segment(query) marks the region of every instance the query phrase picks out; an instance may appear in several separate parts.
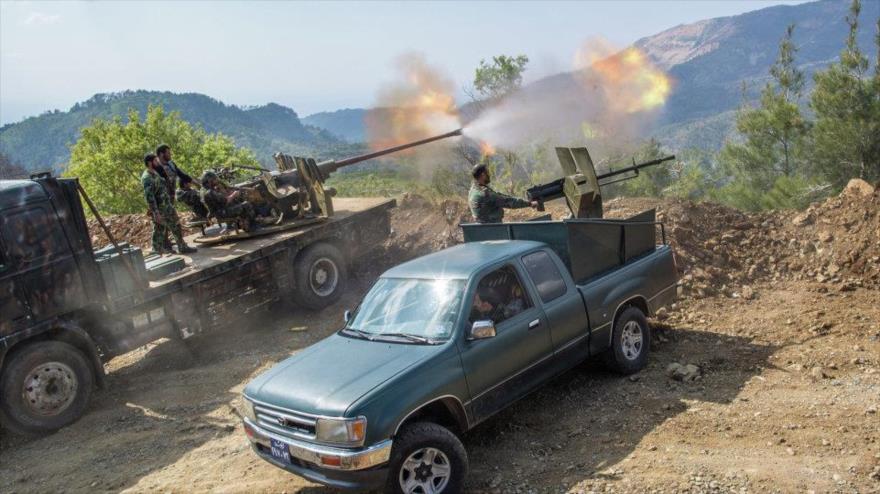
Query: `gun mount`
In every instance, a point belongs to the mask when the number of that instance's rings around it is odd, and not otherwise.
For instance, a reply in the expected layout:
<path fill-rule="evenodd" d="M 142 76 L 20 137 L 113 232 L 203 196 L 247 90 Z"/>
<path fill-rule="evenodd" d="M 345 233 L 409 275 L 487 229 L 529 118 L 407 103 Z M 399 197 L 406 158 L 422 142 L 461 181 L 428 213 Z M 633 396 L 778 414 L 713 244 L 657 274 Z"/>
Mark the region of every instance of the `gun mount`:
<path fill-rule="evenodd" d="M 642 163 L 634 163 L 630 166 L 616 170 L 612 169 L 602 174 L 597 174 L 592 160 L 586 148 L 574 148 L 556 147 L 556 153 L 565 174 L 563 178 L 528 189 L 526 194 L 529 201 L 538 201 L 538 211 L 544 211 L 543 203 L 564 196 L 573 217 L 578 218 L 602 218 L 603 214 L 601 192 L 601 187 L 610 184 L 637 177 L 641 169 L 657 165 L 676 158 L 672 155 Z M 628 173 L 628 176 L 619 177 Z"/>

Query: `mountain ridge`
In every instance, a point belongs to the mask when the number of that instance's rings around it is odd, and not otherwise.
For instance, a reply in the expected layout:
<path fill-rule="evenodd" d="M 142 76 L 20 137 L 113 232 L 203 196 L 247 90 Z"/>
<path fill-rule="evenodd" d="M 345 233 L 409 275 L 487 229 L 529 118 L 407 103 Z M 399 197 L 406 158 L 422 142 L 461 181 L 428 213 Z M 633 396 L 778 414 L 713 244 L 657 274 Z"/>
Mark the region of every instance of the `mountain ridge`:
<path fill-rule="evenodd" d="M 137 111 L 142 119 L 150 105 L 160 105 L 168 111 L 179 112 L 183 119 L 211 133 L 220 132 L 232 138 L 237 145 L 251 148 L 263 164 L 273 164 L 272 154 L 279 151 L 291 154 L 335 158 L 359 153 L 364 147 L 344 142 L 325 129 L 303 124 L 294 109 L 275 103 L 244 108 L 228 104 L 204 94 L 190 92 L 180 93 L 164 91 L 129 90 L 116 93 L 98 93 L 83 102 L 76 103 L 66 112 L 56 110 L 0 127 L 0 152 L 30 171 L 50 168 L 61 170 L 69 159 L 69 146 L 78 138 L 80 129 L 98 118 L 108 119 L 118 117 L 125 119 L 130 108 Z"/>

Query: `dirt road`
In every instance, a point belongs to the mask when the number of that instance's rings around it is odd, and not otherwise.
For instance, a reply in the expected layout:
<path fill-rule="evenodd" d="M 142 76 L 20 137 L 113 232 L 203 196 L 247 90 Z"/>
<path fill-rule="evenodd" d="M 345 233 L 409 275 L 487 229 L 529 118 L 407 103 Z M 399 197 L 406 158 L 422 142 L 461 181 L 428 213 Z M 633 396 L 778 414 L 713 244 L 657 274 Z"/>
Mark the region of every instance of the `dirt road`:
<path fill-rule="evenodd" d="M 729 212 L 677 204 L 664 210 L 685 267 L 691 295 L 653 323 L 656 343 L 646 370 L 627 378 L 606 372 L 599 364 L 589 363 L 567 373 L 465 436 L 471 467 L 469 492 L 880 492 L 880 295 L 875 282 L 852 281 L 852 271 L 877 267 L 858 268 L 861 259 L 876 263 L 880 232 L 871 226 L 880 216 L 875 210 L 865 222 L 838 222 L 839 215 L 814 213 L 813 230 L 793 230 L 790 217 L 759 219 Z M 98 391 L 88 414 L 77 423 L 45 439 L 23 439 L 0 435 L 0 492 L 331 492 L 266 464 L 249 451 L 235 410 L 241 389 L 252 377 L 340 327 L 344 308 L 353 308 L 381 266 L 459 241 L 456 225 L 465 214 L 460 203 L 446 202 L 437 207 L 405 199 L 393 219 L 394 234 L 385 258 L 362 274 L 342 302 L 315 315 L 283 310 L 234 331 L 211 335 L 187 345 L 174 341 L 158 342 L 110 361 L 106 390 Z M 669 375 L 672 364 L 693 365 L 688 374 Z M 869 255 L 854 255 L 850 249 L 861 241 Z M 729 225 L 717 225 L 719 214 L 730 216 Z M 813 234 L 820 248 L 803 247 Z M 795 238 L 799 251 L 781 248 Z M 783 259 L 777 252 L 801 252 Z M 828 272 L 839 261 L 839 271 Z"/>

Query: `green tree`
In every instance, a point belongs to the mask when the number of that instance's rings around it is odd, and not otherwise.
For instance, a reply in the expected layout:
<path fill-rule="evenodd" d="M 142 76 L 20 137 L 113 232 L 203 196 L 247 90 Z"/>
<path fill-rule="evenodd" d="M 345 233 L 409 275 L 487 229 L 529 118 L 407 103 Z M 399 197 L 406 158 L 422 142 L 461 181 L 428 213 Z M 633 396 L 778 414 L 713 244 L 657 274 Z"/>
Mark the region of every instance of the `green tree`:
<path fill-rule="evenodd" d="M 482 99 L 498 99 L 518 89 L 522 83 L 522 75 L 529 60 L 526 55 L 518 55 L 514 57 L 501 55 L 492 57 L 492 64 L 482 59 L 475 72 L 474 87 Z"/>
<path fill-rule="evenodd" d="M 869 74 L 869 60 L 860 50 L 857 43 L 858 21 L 861 6 L 859 0 L 853 0 L 846 20 L 849 30 L 845 49 L 841 52 L 839 62 L 832 64 L 827 70 L 814 74 L 815 86 L 810 103 L 815 115 L 815 125 L 813 131 L 813 154 L 817 170 L 837 186 L 843 185 L 848 179 L 856 176 L 870 180 L 880 179 L 880 63 L 875 63 L 874 74 Z M 880 21 L 878 21 L 876 42 L 880 51 Z"/>
<path fill-rule="evenodd" d="M 494 153 L 485 154 L 471 145 L 464 143 L 459 147 L 459 154 L 469 166 L 482 162 L 488 166 L 493 180 L 493 187 L 511 194 L 520 193 L 534 176 L 535 152 L 532 145 L 526 144 L 514 149 L 495 149 Z M 469 93 L 474 105 L 481 111 L 494 104 L 521 87 L 523 75 L 529 60 L 525 55 L 508 56 L 499 55 L 492 57 L 491 64 L 482 59 L 476 69 L 473 84 L 475 93 Z"/>
<path fill-rule="evenodd" d="M 136 110 L 129 110 L 127 123 L 117 116 L 111 120 L 95 119 L 90 126 L 82 128 L 80 137 L 71 149 L 70 165 L 65 175 L 78 177 L 101 212 L 116 214 L 146 211 L 140 180 L 144 167 L 143 156 L 153 151 L 161 142 L 172 146 L 175 162 L 190 175 L 198 175 L 208 168 L 238 164 L 258 166 L 256 158 L 250 150 L 236 147 L 230 138 L 221 134 L 209 134 L 199 127 L 194 127 L 182 119 L 177 112 L 168 113 L 158 106 L 150 106 L 143 121 Z"/>
<path fill-rule="evenodd" d="M 736 128 L 743 139 L 742 143 L 727 142 L 721 152 L 721 158 L 733 171 L 748 179 L 752 186 L 760 190 L 769 190 L 779 176 L 791 177 L 803 169 L 802 161 L 810 124 L 802 116 L 798 104 L 804 85 L 804 75 L 795 67 L 794 60 L 797 50 L 792 40 L 795 25 L 789 25 L 780 43 L 778 58 L 770 70 L 773 81 L 767 83 L 762 91 L 759 108 L 744 107 L 737 113 Z"/>

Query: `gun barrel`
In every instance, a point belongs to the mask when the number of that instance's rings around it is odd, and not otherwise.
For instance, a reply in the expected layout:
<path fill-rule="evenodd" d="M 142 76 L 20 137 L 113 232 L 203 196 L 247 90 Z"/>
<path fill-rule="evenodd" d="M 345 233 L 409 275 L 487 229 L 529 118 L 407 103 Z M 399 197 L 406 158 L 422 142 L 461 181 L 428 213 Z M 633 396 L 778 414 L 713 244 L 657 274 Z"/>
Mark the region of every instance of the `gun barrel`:
<path fill-rule="evenodd" d="M 601 180 L 603 179 L 612 177 L 633 171 L 637 171 L 640 169 L 660 164 L 666 161 L 674 160 L 676 155 L 670 155 L 661 158 L 637 164 L 635 163 L 631 166 L 617 170 L 612 170 L 601 175 L 597 175 L 597 179 Z"/>
<path fill-rule="evenodd" d="M 336 161 L 332 160 L 317 164 L 325 176 L 341 167 L 361 162 L 421 145 L 447 138 L 462 135 L 462 128 L 443 134 L 407 143 L 373 152 Z"/>
<path fill-rule="evenodd" d="M 237 168 L 250 170 L 264 172 L 269 171 L 271 171 L 264 168 L 255 166 L 243 165 L 237 164 L 235 164 L 230 167 L 235 168 Z"/>
<path fill-rule="evenodd" d="M 526 190 L 526 194 L 528 201 L 534 201 L 543 202 L 555 199 L 563 196 L 563 190 L 564 178 L 548 183 L 534 186 Z"/>

